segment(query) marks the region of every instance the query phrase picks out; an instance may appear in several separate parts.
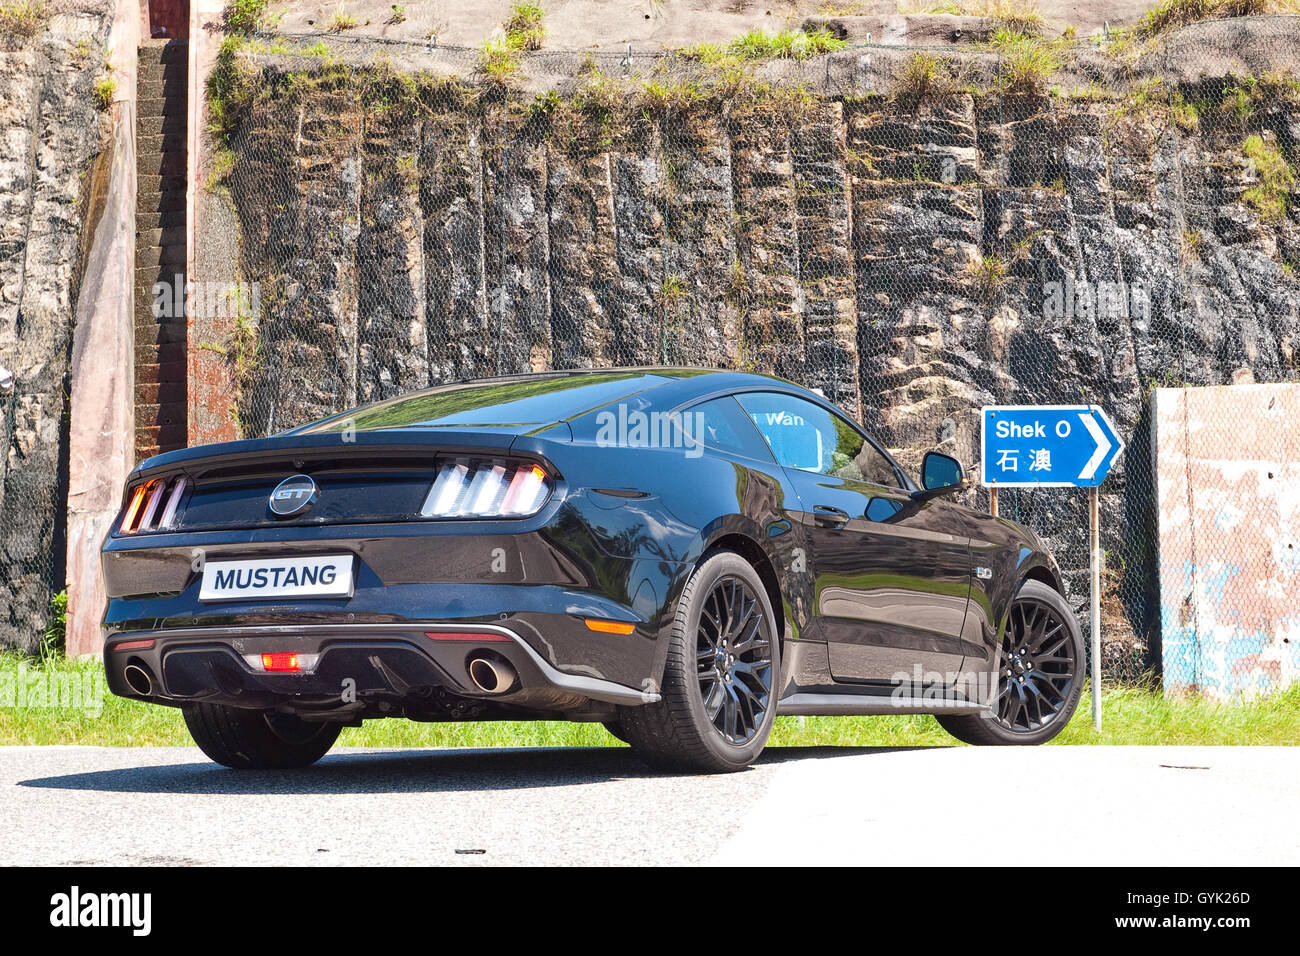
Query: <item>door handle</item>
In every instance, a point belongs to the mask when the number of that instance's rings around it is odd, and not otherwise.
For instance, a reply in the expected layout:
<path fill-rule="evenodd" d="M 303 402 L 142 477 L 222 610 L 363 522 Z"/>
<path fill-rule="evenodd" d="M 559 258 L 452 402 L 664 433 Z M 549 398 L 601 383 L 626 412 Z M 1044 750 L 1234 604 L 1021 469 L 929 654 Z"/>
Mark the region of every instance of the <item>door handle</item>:
<path fill-rule="evenodd" d="M 849 514 L 845 511 L 835 507 L 823 505 L 815 505 L 813 509 L 814 521 L 819 527 L 838 528 L 842 527 L 849 521 Z"/>

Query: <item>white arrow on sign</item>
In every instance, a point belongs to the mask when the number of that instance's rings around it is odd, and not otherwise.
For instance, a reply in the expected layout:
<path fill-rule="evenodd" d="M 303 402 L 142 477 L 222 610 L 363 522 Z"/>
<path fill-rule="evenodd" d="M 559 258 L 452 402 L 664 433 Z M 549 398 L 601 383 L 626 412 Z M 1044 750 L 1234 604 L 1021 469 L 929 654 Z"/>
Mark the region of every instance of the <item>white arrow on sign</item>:
<path fill-rule="evenodd" d="M 1112 446 L 1110 441 L 1096 422 L 1091 412 L 1079 416 L 1092 437 L 1097 442 L 1097 447 L 1092 456 L 1089 458 L 1079 476 L 1079 480 L 1087 480 L 1092 478 Z"/>

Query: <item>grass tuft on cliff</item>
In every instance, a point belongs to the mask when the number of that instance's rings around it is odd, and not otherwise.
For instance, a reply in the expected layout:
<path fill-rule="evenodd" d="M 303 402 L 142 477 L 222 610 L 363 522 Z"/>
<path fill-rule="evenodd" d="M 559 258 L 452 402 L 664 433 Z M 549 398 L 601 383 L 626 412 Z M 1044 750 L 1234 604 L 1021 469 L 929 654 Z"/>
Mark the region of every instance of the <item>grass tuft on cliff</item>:
<path fill-rule="evenodd" d="M 96 107 L 100 110 L 107 110 L 111 105 L 117 89 L 117 80 L 107 73 L 98 77 L 92 85 L 92 93 Z"/>
<path fill-rule="evenodd" d="M 1300 0 L 1164 0 L 1143 15 L 1137 26 L 1138 33 L 1145 37 L 1152 37 L 1162 32 L 1206 20 L 1263 15 L 1300 13 Z"/>
<path fill-rule="evenodd" d="M 820 55 L 845 49 L 847 43 L 824 30 L 806 31 L 784 31 L 774 34 L 755 29 L 725 44 L 704 43 L 684 48 L 677 52 L 684 57 L 708 65 L 776 59 L 804 60 Z"/>
<path fill-rule="evenodd" d="M 923 0 L 919 3 L 905 4 L 900 7 L 900 13 L 938 15 L 943 14 L 978 17 L 993 21 L 996 26 L 1023 33 L 1039 33 L 1045 28 L 1045 20 L 1035 3 L 1022 0 L 943 0 L 938 2 Z"/>
<path fill-rule="evenodd" d="M 951 91 L 953 87 L 948 61 L 944 58 L 928 52 L 916 52 L 905 62 L 894 83 L 893 92 L 895 96 L 918 102 L 930 97 L 941 96 Z"/>
<path fill-rule="evenodd" d="M 1243 141 L 1242 151 L 1258 184 L 1243 191 L 1242 198 L 1259 212 L 1261 218 L 1267 221 L 1280 221 L 1285 218 L 1293 202 L 1293 195 L 1297 186 L 1297 176 L 1278 147 L 1257 134 L 1252 134 Z"/>
<path fill-rule="evenodd" d="M 237 124 L 240 115 L 252 100 L 255 80 L 253 72 L 238 56 L 247 42 L 241 35 L 230 35 L 224 39 L 218 51 L 214 67 L 208 79 L 206 87 L 210 125 L 213 131 L 222 136 L 231 132 Z"/>
<path fill-rule="evenodd" d="M 334 33 L 341 33 L 348 30 L 356 29 L 360 24 L 356 17 L 341 10 L 334 14 L 327 26 L 327 32 Z"/>
<path fill-rule="evenodd" d="M 520 50 L 506 39 L 488 39 L 479 49 L 478 71 L 488 80 L 500 84 L 505 84 L 519 73 L 521 67 L 519 57 Z"/>
<path fill-rule="evenodd" d="M 544 13 L 542 7 L 527 3 L 514 3 L 511 8 L 511 14 L 503 26 L 505 36 L 488 38 L 479 49 L 478 70 L 486 79 L 499 85 L 505 85 L 519 73 L 521 68 L 520 56 L 523 52 L 539 50 L 547 33 L 541 23 Z"/>
<path fill-rule="evenodd" d="M 510 16 L 504 25 L 507 42 L 520 51 L 534 51 L 541 48 L 547 31 L 542 25 L 542 20 L 545 14 L 543 7 L 523 2 L 512 4 Z"/>
<path fill-rule="evenodd" d="M 269 0 L 234 0 L 226 9 L 225 16 L 227 27 L 231 30 L 246 34 L 256 32 L 268 24 L 268 15 L 267 10 Z"/>
<path fill-rule="evenodd" d="M 999 55 L 999 75 L 1002 85 L 1010 91 L 1023 92 L 1038 92 L 1046 86 L 1050 78 L 1065 67 L 1065 56 L 1060 41 L 1046 40 L 1010 29 L 1000 28 L 994 32 L 989 41 L 989 48 Z"/>
<path fill-rule="evenodd" d="M 49 9 L 44 0 L 6 0 L 0 3 L 0 35 L 22 38 L 30 38 L 40 31 L 49 15 Z"/>

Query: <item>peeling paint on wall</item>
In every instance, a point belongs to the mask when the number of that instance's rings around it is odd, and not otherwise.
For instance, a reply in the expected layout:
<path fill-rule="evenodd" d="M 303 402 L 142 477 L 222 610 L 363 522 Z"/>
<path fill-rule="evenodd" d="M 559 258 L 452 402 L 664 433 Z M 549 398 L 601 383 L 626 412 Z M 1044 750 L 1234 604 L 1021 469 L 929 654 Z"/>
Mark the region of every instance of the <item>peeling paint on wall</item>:
<path fill-rule="evenodd" d="M 1265 384 L 1155 390 L 1153 394 L 1153 451 L 1156 464 L 1163 678 L 1166 694 L 1198 692 L 1222 700 L 1253 696 L 1295 683 L 1300 669 L 1300 460 L 1300 384 Z"/>

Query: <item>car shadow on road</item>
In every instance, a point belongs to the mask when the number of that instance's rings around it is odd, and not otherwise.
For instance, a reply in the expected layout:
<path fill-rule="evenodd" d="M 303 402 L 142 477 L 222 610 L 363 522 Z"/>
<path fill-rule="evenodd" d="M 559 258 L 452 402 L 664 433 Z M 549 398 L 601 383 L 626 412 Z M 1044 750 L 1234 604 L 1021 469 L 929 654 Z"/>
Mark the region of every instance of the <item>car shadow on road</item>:
<path fill-rule="evenodd" d="M 268 795 L 459 792 L 509 790 L 597 784 L 622 779 L 679 776 L 648 768 L 627 747 L 579 748 L 414 749 L 333 753 L 309 768 L 281 771 L 233 771 L 207 761 L 167 763 L 66 774 L 17 781 L 23 787 L 94 792 L 202 795 Z M 757 767 L 794 761 L 943 748 L 906 748 L 793 747 L 768 749 L 758 761 Z"/>

